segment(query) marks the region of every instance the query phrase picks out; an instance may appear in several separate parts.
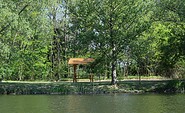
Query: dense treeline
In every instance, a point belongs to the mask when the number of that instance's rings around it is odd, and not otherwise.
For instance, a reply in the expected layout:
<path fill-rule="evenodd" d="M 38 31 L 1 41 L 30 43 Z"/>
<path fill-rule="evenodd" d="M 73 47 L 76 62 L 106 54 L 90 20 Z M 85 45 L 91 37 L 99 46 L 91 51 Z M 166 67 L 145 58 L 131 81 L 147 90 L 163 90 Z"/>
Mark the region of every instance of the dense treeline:
<path fill-rule="evenodd" d="M 115 84 L 117 77 L 121 77 L 131 75 L 144 75 L 148 76 L 153 75 L 159 75 L 169 77 L 174 77 L 183 78 L 185 73 L 185 2 L 181 0 L 113 0 L 41 0 L 1 0 L 0 3 L 0 77 L 7 80 L 59 80 L 65 77 L 69 76 L 70 68 L 67 63 L 69 58 L 78 57 L 88 58 L 89 56 L 97 60 L 89 66 L 93 67 L 92 72 L 99 76 L 110 77 L 112 78 L 112 84 Z M 89 68 L 86 65 L 86 70 Z"/>

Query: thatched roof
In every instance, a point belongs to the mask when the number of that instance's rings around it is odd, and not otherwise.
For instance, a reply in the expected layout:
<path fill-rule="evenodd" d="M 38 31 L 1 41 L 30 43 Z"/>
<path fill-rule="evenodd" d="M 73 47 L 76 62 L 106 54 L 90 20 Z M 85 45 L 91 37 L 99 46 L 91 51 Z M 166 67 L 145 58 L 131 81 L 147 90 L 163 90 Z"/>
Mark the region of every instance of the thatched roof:
<path fill-rule="evenodd" d="M 71 65 L 78 64 L 87 64 L 94 61 L 94 59 L 92 58 L 70 58 L 68 62 L 68 64 L 73 64 Z"/>

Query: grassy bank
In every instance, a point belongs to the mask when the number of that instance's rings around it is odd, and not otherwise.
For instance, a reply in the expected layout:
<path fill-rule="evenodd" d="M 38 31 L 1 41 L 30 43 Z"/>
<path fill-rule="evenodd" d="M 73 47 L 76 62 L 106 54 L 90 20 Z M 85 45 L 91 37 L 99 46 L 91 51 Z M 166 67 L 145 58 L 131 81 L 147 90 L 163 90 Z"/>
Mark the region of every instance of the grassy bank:
<path fill-rule="evenodd" d="M 184 93 L 185 85 L 185 81 L 179 80 L 142 80 L 141 82 L 134 80 L 130 80 L 125 81 L 119 81 L 117 85 L 110 85 L 110 82 L 104 81 L 106 82 L 96 82 L 92 83 L 86 82 L 80 82 L 76 83 L 68 82 L 0 82 L 0 94 L 14 94 L 18 95 L 22 94 L 24 95 L 37 94 L 98 94 L 117 93 L 143 93 L 147 92 L 166 93 L 180 93 L 178 92 Z"/>

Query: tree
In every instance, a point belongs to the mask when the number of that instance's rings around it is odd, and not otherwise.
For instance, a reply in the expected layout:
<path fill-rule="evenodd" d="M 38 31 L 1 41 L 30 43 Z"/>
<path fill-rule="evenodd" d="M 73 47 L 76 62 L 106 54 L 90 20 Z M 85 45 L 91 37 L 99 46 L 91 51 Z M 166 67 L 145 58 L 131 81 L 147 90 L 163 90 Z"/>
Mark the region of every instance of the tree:
<path fill-rule="evenodd" d="M 184 49 L 185 45 L 184 41 L 185 23 L 185 12 L 184 14 L 185 8 L 185 2 L 180 0 L 172 1 L 174 0 L 163 0 L 165 1 L 160 1 L 158 4 L 158 8 L 163 11 L 159 13 L 158 14 L 158 20 L 163 22 L 163 23 L 169 31 L 167 35 L 166 36 L 168 37 L 166 41 L 167 43 L 163 45 L 162 44 L 160 49 L 162 53 L 160 57 L 161 57 L 160 67 L 161 67 L 163 74 L 164 75 L 171 77 L 171 76 L 175 75 L 175 66 L 178 61 L 184 57 Z"/>
<path fill-rule="evenodd" d="M 72 20 L 74 17 L 75 19 L 72 23 L 72 27 L 75 27 L 77 34 L 77 39 L 79 38 L 78 42 L 82 45 L 92 49 L 92 48 L 96 51 L 98 51 L 100 57 L 102 57 L 106 56 L 107 60 L 105 60 L 109 62 L 109 67 L 111 67 L 111 72 L 112 84 L 116 84 L 116 75 L 117 77 L 116 71 L 118 56 L 123 55 L 124 52 L 126 48 L 129 48 L 130 43 L 134 40 L 144 31 L 150 26 L 150 19 L 153 13 L 149 11 L 150 6 L 153 5 L 151 1 L 133 0 L 124 0 L 126 1 L 118 0 L 106 0 L 84 1 L 78 0 L 74 6 L 72 8 L 75 10 L 70 10 L 73 15 L 71 15 Z"/>
<path fill-rule="evenodd" d="M 68 51 L 69 35 L 69 29 L 68 6 L 68 0 L 56 0 L 52 2 L 50 2 L 48 7 L 49 17 L 51 24 L 52 31 L 51 34 L 53 35 L 50 43 L 51 48 L 48 54 L 49 58 L 49 60 L 51 63 L 51 77 L 58 81 L 60 78 L 61 74 L 66 75 L 68 70 L 67 69 L 67 62 L 68 54 L 67 49 Z"/>
<path fill-rule="evenodd" d="M 2 16 L 1 25 L 1 42 L 5 44 L 9 49 L 9 51 L 7 57 L 8 57 L 5 61 L 2 66 L 3 68 L 6 64 L 6 70 L 10 70 L 10 73 L 6 73 L 5 79 L 18 80 L 32 80 L 37 79 L 35 78 L 41 79 L 47 75 L 48 66 L 47 59 L 48 44 L 49 34 L 50 29 L 48 27 L 48 22 L 46 17 L 45 19 L 46 12 L 46 8 L 44 3 L 37 1 L 22 1 L 22 2 L 14 0 L 10 0 L 6 1 L 2 1 L 1 7 L 2 11 L 1 10 Z"/>

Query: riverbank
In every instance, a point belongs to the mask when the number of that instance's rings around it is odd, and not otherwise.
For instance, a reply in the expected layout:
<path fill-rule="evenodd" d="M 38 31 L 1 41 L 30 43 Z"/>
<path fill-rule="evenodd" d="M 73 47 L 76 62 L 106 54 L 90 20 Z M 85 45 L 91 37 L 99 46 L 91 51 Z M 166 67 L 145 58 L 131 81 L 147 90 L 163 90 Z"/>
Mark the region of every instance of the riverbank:
<path fill-rule="evenodd" d="M 128 80 L 124 81 L 119 81 L 117 85 L 111 85 L 110 82 L 105 81 L 89 83 L 90 82 L 80 82 L 76 83 L 68 82 L 22 82 L 16 82 L 6 81 L 0 82 L 0 94 L 6 94 L 25 95 L 46 94 L 48 95 L 53 94 L 59 94 L 63 95 L 72 94 L 99 94 L 118 93 L 145 93 L 149 92 L 162 93 L 184 93 L 185 85 L 185 81 L 183 80 L 143 80 L 140 82 L 136 80 Z"/>

